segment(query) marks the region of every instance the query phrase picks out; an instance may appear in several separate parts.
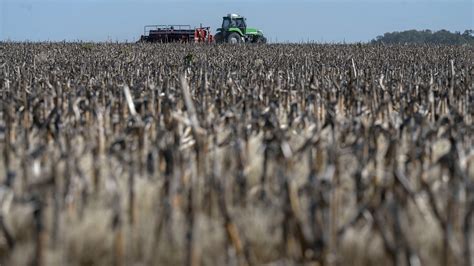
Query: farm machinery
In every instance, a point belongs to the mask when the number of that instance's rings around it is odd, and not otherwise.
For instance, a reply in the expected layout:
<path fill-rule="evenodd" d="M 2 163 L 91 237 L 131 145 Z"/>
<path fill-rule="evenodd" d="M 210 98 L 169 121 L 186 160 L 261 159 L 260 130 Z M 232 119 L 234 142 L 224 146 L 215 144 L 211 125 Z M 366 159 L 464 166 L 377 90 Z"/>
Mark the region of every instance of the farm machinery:
<path fill-rule="evenodd" d="M 144 27 L 144 34 L 140 37 L 140 42 L 154 42 L 167 43 L 174 42 L 187 43 L 191 42 L 198 43 L 266 43 L 266 39 L 264 36 L 262 31 L 255 28 L 247 27 L 245 18 L 236 14 L 229 14 L 223 18 L 221 29 L 219 27 L 215 36 L 211 35 L 210 27 L 204 27 L 202 26 L 193 28 L 189 25 L 148 25 Z"/>
<path fill-rule="evenodd" d="M 189 25 L 148 25 L 144 27 L 144 35 L 141 35 L 140 42 L 156 42 L 165 43 L 176 42 L 187 43 L 191 42 L 202 43 L 213 43 L 213 36 L 210 32 L 210 27 L 202 27 L 202 25 L 199 27 L 193 28 Z"/>
<path fill-rule="evenodd" d="M 247 27 L 245 18 L 236 14 L 229 14 L 223 18 L 222 27 L 217 29 L 217 33 L 215 37 L 217 43 L 225 43 L 223 42 L 232 43 L 266 43 L 267 40 L 264 36 L 262 31 L 254 28 Z"/>

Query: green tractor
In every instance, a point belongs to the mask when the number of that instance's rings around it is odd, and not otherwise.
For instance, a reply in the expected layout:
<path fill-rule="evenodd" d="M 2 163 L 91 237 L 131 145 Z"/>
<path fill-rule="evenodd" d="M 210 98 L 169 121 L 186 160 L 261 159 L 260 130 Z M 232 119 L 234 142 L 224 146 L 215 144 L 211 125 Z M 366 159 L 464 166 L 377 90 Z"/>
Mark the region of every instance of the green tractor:
<path fill-rule="evenodd" d="M 263 31 L 253 28 L 248 28 L 246 24 L 246 18 L 243 17 L 236 14 L 229 14 L 223 18 L 222 27 L 217 29 L 217 32 L 215 36 L 216 43 L 266 43 L 266 39 L 263 35 Z"/>

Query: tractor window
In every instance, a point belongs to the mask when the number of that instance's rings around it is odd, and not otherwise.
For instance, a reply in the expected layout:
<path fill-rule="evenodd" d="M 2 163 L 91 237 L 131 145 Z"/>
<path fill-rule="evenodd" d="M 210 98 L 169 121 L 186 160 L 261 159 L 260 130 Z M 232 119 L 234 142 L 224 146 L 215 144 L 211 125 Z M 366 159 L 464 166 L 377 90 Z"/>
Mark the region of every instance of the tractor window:
<path fill-rule="evenodd" d="M 244 19 L 236 19 L 236 27 L 241 28 L 246 28 L 245 22 Z"/>
<path fill-rule="evenodd" d="M 226 29 L 230 27 L 230 21 L 231 23 L 230 19 L 226 18 L 225 17 L 222 24 L 222 28 Z"/>

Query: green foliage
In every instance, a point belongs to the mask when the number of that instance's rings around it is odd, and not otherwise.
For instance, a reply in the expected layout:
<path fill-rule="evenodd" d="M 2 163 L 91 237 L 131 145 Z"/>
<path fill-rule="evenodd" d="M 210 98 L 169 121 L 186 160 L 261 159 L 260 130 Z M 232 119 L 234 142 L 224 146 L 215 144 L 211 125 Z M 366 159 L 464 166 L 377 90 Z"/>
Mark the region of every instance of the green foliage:
<path fill-rule="evenodd" d="M 192 53 L 188 53 L 187 55 L 183 57 L 184 63 L 184 64 L 188 66 L 192 65 L 193 61 L 193 55 Z"/>
<path fill-rule="evenodd" d="M 406 30 L 408 31 L 386 33 L 382 36 L 378 36 L 370 42 L 375 43 L 398 44 L 408 43 L 412 43 L 421 44 L 425 43 L 436 44 L 448 44 L 455 45 L 470 44 L 474 44 L 474 39 L 473 30 L 465 30 L 461 35 L 461 32 L 457 32 L 451 33 L 450 31 L 444 30 L 433 32 L 430 30 L 424 30 L 420 31 L 414 30 Z"/>

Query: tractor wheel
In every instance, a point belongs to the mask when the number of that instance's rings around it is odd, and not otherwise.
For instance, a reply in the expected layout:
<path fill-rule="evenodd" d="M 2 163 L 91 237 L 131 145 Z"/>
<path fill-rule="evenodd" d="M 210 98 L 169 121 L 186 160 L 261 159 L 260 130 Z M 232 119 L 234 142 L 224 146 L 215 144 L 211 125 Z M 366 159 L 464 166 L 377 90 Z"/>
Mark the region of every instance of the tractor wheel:
<path fill-rule="evenodd" d="M 268 41 L 267 40 L 266 38 L 262 36 L 258 36 L 255 40 L 255 43 L 262 44 L 264 44 Z"/>
<path fill-rule="evenodd" d="M 242 42 L 242 38 L 241 37 L 238 33 L 232 32 L 234 33 L 230 33 L 227 38 L 227 42 L 233 44 L 240 43 Z"/>
<path fill-rule="evenodd" d="M 222 32 L 218 32 L 214 37 L 216 43 L 222 43 L 224 42 L 224 38 Z"/>

